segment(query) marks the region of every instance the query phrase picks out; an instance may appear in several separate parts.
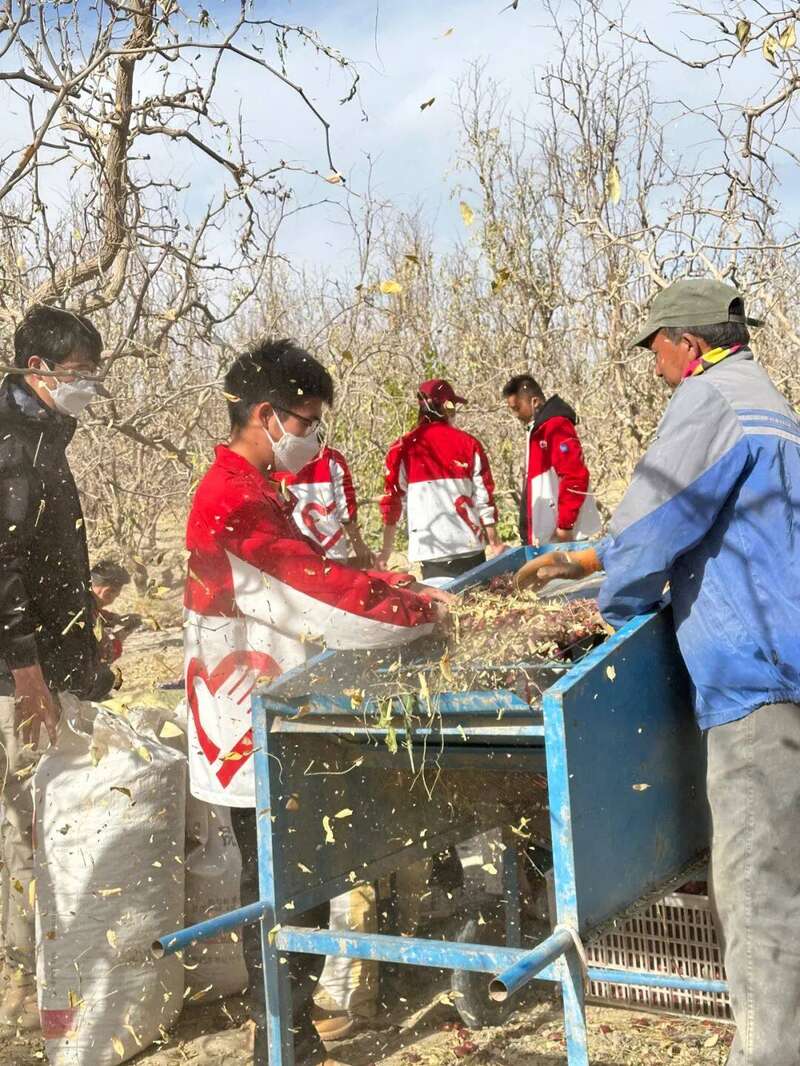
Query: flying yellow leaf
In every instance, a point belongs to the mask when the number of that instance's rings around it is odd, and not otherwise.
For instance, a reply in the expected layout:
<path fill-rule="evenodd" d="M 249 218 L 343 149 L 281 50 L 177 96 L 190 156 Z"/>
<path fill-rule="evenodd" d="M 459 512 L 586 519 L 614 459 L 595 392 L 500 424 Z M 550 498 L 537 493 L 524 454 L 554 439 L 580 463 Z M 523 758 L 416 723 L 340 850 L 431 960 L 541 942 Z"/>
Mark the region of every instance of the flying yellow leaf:
<path fill-rule="evenodd" d="M 135 753 L 145 762 L 152 762 L 152 756 L 148 749 L 141 744 L 134 749 Z"/>
<path fill-rule="evenodd" d="M 394 279 L 387 279 L 387 280 L 380 282 L 379 288 L 382 293 L 392 295 L 398 294 L 403 291 L 403 287 L 399 282 Z"/>
<path fill-rule="evenodd" d="M 512 277 L 512 273 L 510 269 L 504 267 L 498 269 L 491 283 L 491 291 L 495 294 L 501 291 Z"/>
<path fill-rule="evenodd" d="M 462 201 L 459 204 L 459 210 L 464 224 L 468 226 L 472 225 L 474 220 L 474 211 L 466 202 Z"/>
<path fill-rule="evenodd" d="M 454 31 L 454 27 L 450 27 L 442 34 L 442 38 L 446 38 L 453 34 Z"/>
<path fill-rule="evenodd" d="M 606 181 L 606 193 L 611 203 L 616 204 L 620 202 L 622 191 L 620 173 L 616 164 L 612 164 L 609 170 Z"/>
<path fill-rule="evenodd" d="M 446 651 L 440 661 L 439 665 L 441 673 L 446 682 L 453 682 L 454 676 L 448 653 Z"/>
<path fill-rule="evenodd" d="M 420 110 L 423 111 L 428 108 L 432 106 L 435 101 L 435 97 L 433 97 L 428 100 L 420 104 Z"/>
<path fill-rule="evenodd" d="M 649 783 L 639 783 L 632 786 L 633 790 L 638 791 L 645 791 L 651 787 Z"/>
<path fill-rule="evenodd" d="M 772 34 L 768 34 L 764 39 L 762 46 L 762 55 L 774 67 L 778 66 L 775 56 L 778 48 L 778 40 Z"/>
<path fill-rule="evenodd" d="M 606 669 L 606 674 L 609 680 L 613 682 L 616 678 L 616 670 L 613 665 L 609 665 Z"/>
<path fill-rule="evenodd" d="M 531 833 L 525 831 L 530 820 L 524 816 L 520 816 L 520 826 L 510 826 L 511 832 L 520 837 L 527 839 L 531 837 Z"/>
<path fill-rule="evenodd" d="M 159 733 L 159 737 L 163 739 L 176 738 L 184 735 L 184 731 L 178 726 L 172 722 L 166 721 Z"/>
<path fill-rule="evenodd" d="M 496 876 L 498 872 L 496 867 L 493 863 L 489 862 L 481 866 L 483 870 L 491 875 Z"/>
<path fill-rule="evenodd" d="M 30 881 L 29 887 L 29 904 L 32 909 L 35 906 L 36 894 L 36 880 L 35 878 Z"/>
<path fill-rule="evenodd" d="M 117 937 L 116 933 L 112 930 L 108 930 L 106 933 L 106 938 L 108 942 L 112 948 L 116 949 L 117 945 Z"/>
<path fill-rule="evenodd" d="M 121 1058 L 125 1058 L 125 1049 L 123 1044 L 121 1040 L 116 1037 L 112 1037 L 111 1041 L 113 1049 L 117 1055 Z"/>
<path fill-rule="evenodd" d="M 335 814 L 336 819 L 343 819 L 352 816 L 353 812 L 350 808 L 344 808 Z"/>
<path fill-rule="evenodd" d="M 338 184 L 343 183 L 344 179 L 340 173 L 334 171 L 324 179 L 329 183 L 332 184 Z"/>
<path fill-rule="evenodd" d="M 797 39 L 795 22 L 791 22 L 781 34 L 778 40 L 781 48 L 787 50 L 795 46 Z"/>
<path fill-rule="evenodd" d="M 325 844 L 335 844 L 335 839 L 334 834 L 332 829 L 330 817 L 327 815 L 322 818 L 323 827 L 325 834 Z"/>
<path fill-rule="evenodd" d="M 751 31 L 751 23 L 747 20 L 738 20 L 736 27 L 736 35 L 742 49 L 744 50 L 749 40 Z"/>

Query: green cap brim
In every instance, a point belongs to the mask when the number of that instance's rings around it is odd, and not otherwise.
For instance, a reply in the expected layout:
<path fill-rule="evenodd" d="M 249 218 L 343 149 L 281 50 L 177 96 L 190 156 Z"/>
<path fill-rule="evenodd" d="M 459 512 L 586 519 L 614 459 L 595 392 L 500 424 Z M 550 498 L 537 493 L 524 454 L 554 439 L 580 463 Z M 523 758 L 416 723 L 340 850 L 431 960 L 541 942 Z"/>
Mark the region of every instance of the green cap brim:
<path fill-rule="evenodd" d="M 631 349 L 639 347 L 648 347 L 647 342 L 651 336 L 661 328 L 661 326 L 648 321 L 628 344 L 627 347 Z"/>
<path fill-rule="evenodd" d="M 686 326 L 686 322 L 676 323 L 659 319 L 649 319 L 634 336 L 627 346 L 630 350 L 637 347 L 648 347 L 647 342 L 658 331 L 663 328 Z M 728 321 L 740 322 L 750 327 L 757 328 L 763 326 L 764 320 L 754 318 L 746 316 L 730 315 Z M 696 328 L 722 324 L 718 321 L 712 322 L 695 322 L 691 325 Z"/>

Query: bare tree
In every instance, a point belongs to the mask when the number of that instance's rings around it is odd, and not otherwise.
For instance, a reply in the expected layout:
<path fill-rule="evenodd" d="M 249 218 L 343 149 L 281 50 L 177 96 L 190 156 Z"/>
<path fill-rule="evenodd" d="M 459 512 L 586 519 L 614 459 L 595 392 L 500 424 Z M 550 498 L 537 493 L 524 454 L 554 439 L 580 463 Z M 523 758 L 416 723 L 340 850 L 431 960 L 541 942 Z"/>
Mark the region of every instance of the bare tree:
<path fill-rule="evenodd" d="M 222 353 L 228 351 L 228 328 L 267 281 L 280 221 L 303 206 L 292 193 L 293 173 L 304 169 L 319 179 L 322 199 L 343 180 L 334 163 L 329 120 L 292 70 L 294 54 L 312 52 L 341 76 L 340 103 L 355 99 L 359 75 L 347 59 L 310 28 L 262 16 L 259 4 L 244 2 L 194 14 L 174 1 L 135 0 L 91 6 L 36 0 L 4 0 L 0 5 L 0 85 L 6 118 L 0 174 L 0 332 L 8 336 L 26 308 L 36 302 L 55 303 L 92 314 L 104 332 L 108 357 L 103 367 L 115 399 L 96 408 L 96 420 L 75 447 L 87 450 L 97 477 L 86 482 L 98 523 L 117 538 L 122 552 L 131 557 L 133 522 L 140 541 L 154 520 L 134 519 L 136 492 L 143 492 L 141 448 L 155 454 L 155 469 L 178 468 L 189 478 L 195 469 L 191 440 L 207 409 Z M 248 130 L 273 87 L 293 101 L 319 131 L 318 163 L 310 165 L 283 158 Z M 249 89 L 240 108 L 230 108 L 230 86 L 244 76 Z"/>

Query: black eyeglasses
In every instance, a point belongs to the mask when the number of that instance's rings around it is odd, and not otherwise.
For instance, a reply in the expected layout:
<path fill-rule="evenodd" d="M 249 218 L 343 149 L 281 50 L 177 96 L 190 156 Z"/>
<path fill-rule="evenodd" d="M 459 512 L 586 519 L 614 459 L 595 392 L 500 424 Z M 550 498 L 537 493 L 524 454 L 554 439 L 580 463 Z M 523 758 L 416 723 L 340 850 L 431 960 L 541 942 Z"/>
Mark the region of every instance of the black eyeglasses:
<path fill-rule="evenodd" d="M 302 423 L 309 427 L 310 432 L 318 430 L 321 424 L 321 419 L 313 419 L 298 413 L 293 410 L 274 403 L 270 405 L 275 409 L 296 418 Z"/>

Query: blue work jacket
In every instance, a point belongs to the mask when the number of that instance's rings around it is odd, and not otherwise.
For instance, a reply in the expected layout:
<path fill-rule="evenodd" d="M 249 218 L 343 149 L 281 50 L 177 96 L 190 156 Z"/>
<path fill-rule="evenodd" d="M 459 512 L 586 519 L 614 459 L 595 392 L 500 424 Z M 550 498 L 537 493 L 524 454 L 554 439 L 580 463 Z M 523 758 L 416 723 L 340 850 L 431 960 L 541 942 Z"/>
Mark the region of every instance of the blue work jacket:
<path fill-rule="evenodd" d="M 605 619 L 615 627 L 659 605 L 669 585 L 679 645 L 694 687 L 696 716 L 702 729 L 742 718 L 766 703 L 800 701 L 800 420 L 748 349 L 735 353 L 698 376 L 685 379 L 675 392 L 659 426 L 655 440 L 637 466 L 630 487 L 613 518 L 609 535 L 597 549 L 607 575 L 598 600 Z"/>

